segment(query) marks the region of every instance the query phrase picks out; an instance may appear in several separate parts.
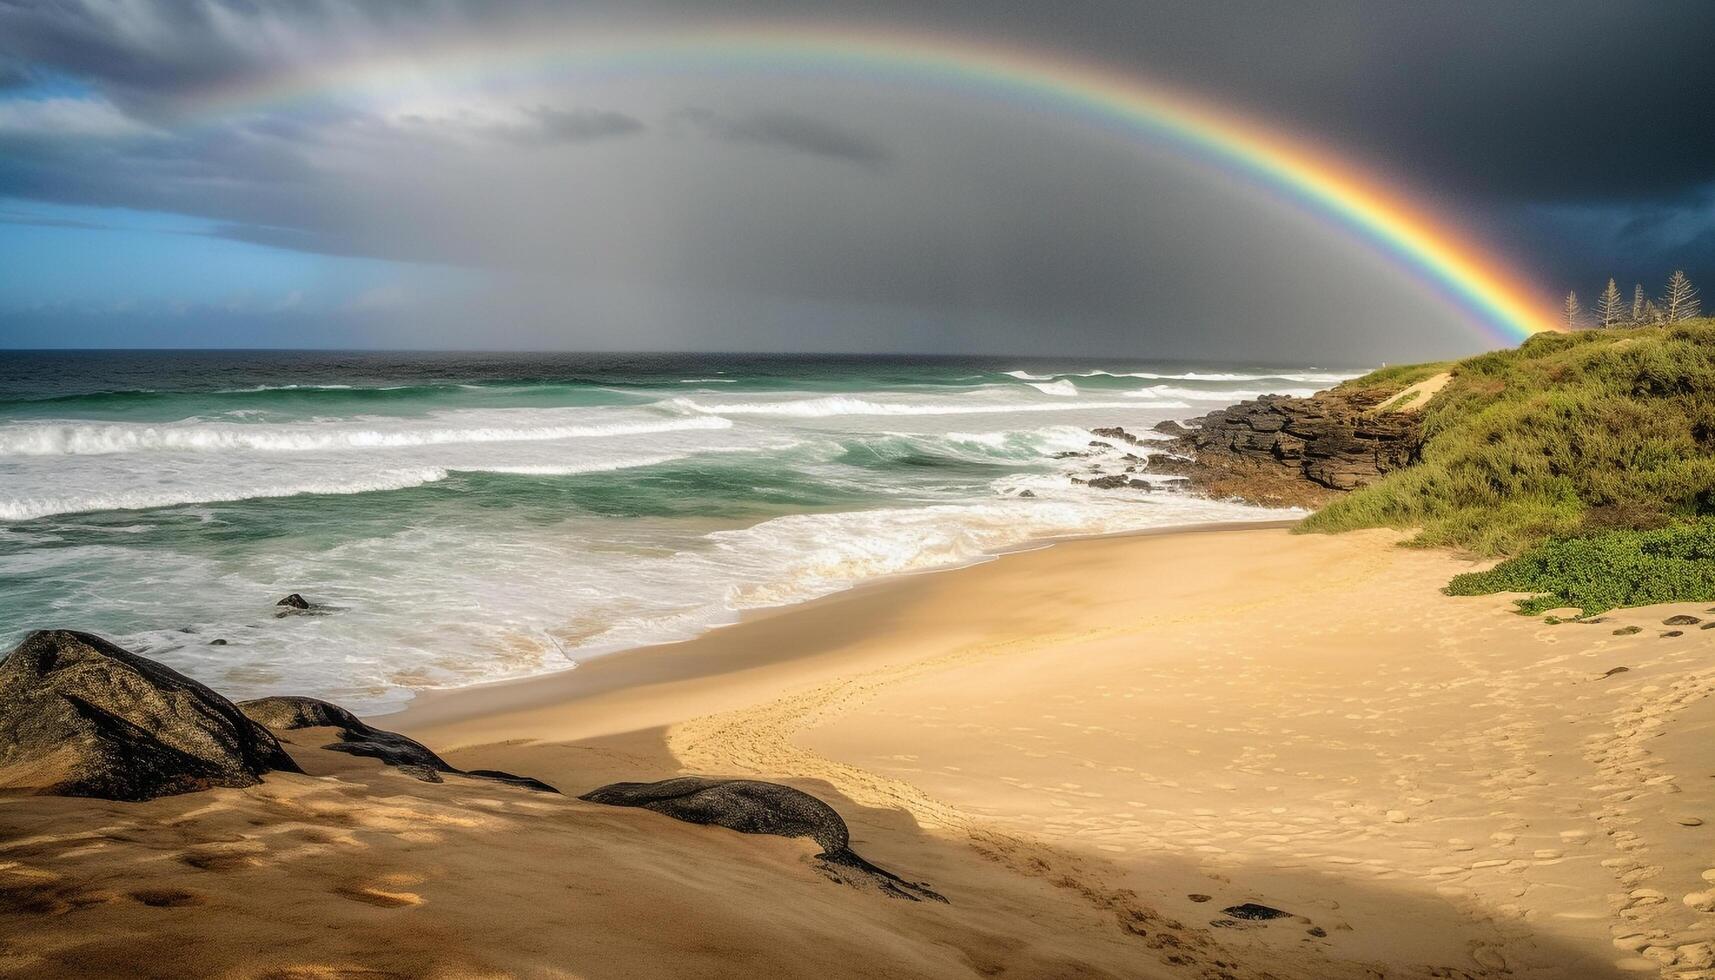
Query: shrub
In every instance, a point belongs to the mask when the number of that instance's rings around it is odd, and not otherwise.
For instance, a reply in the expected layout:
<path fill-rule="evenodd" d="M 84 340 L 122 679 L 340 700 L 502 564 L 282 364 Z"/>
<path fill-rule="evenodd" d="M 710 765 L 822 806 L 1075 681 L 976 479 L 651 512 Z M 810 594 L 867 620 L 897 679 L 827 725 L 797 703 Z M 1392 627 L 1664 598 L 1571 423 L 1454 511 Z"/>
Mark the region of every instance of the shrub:
<path fill-rule="evenodd" d="M 1609 531 L 1583 537 L 1553 540 L 1485 571 L 1456 576 L 1445 590 L 1452 595 L 1480 595 L 1501 592 L 1526 592 L 1534 595 L 1518 602 L 1520 613 L 1536 614 L 1551 608 L 1574 605 L 1590 616 L 1617 607 L 1675 601 L 1715 601 L 1715 520 L 1704 519 L 1649 531 Z"/>

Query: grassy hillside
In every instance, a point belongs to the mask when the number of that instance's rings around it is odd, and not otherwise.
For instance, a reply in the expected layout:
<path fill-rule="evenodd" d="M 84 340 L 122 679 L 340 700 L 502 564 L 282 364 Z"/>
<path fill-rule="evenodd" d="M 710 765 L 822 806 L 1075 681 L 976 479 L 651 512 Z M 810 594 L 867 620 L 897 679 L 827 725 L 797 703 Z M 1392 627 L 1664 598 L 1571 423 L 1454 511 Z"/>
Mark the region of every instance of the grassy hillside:
<path fill-rule="evenodd" d="M 1453 364 L 1453 379 L 1422 411 L 1426 439 L 1421 462 L 1343 497 L 1307 520 L 1305 529 L 1329 531 L 1382 526 L 1418 529 L 1417 544 L 1454 546 L 1483 555 L 1513 555 L 1548 539 L 1616 529 L 1649 529 L 1715 512 L 1715 320 L 1699 320 L 1663 327 L 1537 335 L 1515 349 L 1490 353 Z M 1445 366 L 1391 368 L 1347 383 L 1354 387 L 1400 387 Z"/>
<path fill-rule="evenodd" d="M 1708 599 L 1713 578 L 1693 566 L 1715 558 L 1715 526 L 1701 520 L 1715 514 L 1715 319 L 1664 326 L 1535 336 L 1517 348 L 1451 364 L 1452 380 L 1422 411 L 1425 438 L 1421 462 L 1333 502 L 1303 523 L 1308 532 L 1383 526 L 1414 529 L 1414 544 L 1457 547 L 1483 556 L 1523 556 L 1455 587 L 1478 591 L 1525 590 L 1546 592 L 1592 609 L 1675 598 Z M 1393 367 L 1347 383 L 1353 388 L 1401 388 L 1448 365 Z"/>

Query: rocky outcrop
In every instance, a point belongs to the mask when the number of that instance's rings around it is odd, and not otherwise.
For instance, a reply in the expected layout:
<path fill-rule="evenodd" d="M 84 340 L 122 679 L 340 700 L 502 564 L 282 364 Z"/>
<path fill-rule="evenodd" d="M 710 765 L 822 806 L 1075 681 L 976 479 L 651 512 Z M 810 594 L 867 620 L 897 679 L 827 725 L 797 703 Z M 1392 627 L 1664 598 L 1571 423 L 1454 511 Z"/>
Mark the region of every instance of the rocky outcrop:
<path fill-rule="evenodd" d="M 288 609 L 304 611 L 313 608 L 312 604 L 299 593 L 292 593 L 277 601 L 276 606 Z"/>
<path fill-rule="evenodd" d="M 339 740 L 322 748 L 378 760 L 428 782 L 441 782 L 441 774 L 447 774 L 500 781 L 540 791 L 558 793 L 557 789 L 539 780 L 495 770 L 462 770 L 452 766 L 427 747 L 403 735 L 370 726 L 346 709 L 331 703 L 308 697 L 284 696 L 243 701 L 237 706 L 250 719 L 277 732 L 315 728 L 332 728 L 338 730 Z"/>
<path fill-rule="evenodd" d="M 1376 410 L 1387 398 L 1382 394 L 1327 391 L 1308 398 L 1269 395 L 1210 413 L 1180 429 L 1169 446 L 1173 454 L 1151 458 L 1150 471 L 1185 476 L 1199 489 L 1217 497 L 1234 497 L 1265 505 L 1315 507 L 1417 460 L 1422 441 L 1416 414 Z"/>
<path fill-rule="evenodd" d="M 232 702 L 196 681 L 90 634 L 64 630 L 31 632 L 0 664 L 0 789 L 29 793 L 137 801 L 212 788 L 252 786 L 271 770 L 301 772 L 271 733 L 245 716 Z"/>
<path fill-rule="evenodd" d="M 586 801 L 615 806 L 640 807 L 691 823 L 719 826 L 744 833 L 811 838 L 824 850 L 816 856 L 831 877 L 854 884 L 868 883 L 893 896 L 915 901 L 926 899 L 945 902 L 945 898 L 922 884 L 909 882 L 866 861 L 850 850 L 848 826 L 834 809 L 815 797 L 788 786 L 753 780 L 723 780 L 689 776 L 648 783 L 618 783 L 605 786 L 579 797 Z"/>
<path fill-rule="evenodd" d="M 1131 445 L 1141 445 L 1145 441 L 1128 432 L 1123 427 L 1113 426 L 1115 427 L 1096 428 L 1091 430 L 1093 435 L 1107 439 L 1113 439 Z M 1090 445 L 1103 445 L 1097 442 Z"/>

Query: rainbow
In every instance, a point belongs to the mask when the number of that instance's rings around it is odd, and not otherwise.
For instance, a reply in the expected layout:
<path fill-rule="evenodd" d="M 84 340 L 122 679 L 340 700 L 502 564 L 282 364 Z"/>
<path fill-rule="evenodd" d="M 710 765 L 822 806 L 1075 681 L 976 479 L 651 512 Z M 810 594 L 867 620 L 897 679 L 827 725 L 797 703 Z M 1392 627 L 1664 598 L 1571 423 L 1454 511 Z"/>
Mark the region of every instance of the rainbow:
<path fill-rule="evenodd" d="M 1538 332 L 1563 329 L 1532 285 L 1489 252 L 1413 203 L 1410 197 L 1343 159 L 1178 91 L 1113 70 L 1028 50 L 958 38 L 848 28 L 731 25 L 710 28 L 564 33 L 414 49 L 409 55 L 317 64 L 205 93 L 194 103 L 197 118 L 219 120 L 244 113 L 353 98 L 384 100 L 413 92 L 560 76 L 590 80 L 637 74 L 759 73 L 859 78 L 940 87 L 1081 120 L 1150 144 L 1170 147 L 1237 175 L 1358 237 L 1454 306 L 1469 323 L 1497 342 L 1509 345 Z"/>

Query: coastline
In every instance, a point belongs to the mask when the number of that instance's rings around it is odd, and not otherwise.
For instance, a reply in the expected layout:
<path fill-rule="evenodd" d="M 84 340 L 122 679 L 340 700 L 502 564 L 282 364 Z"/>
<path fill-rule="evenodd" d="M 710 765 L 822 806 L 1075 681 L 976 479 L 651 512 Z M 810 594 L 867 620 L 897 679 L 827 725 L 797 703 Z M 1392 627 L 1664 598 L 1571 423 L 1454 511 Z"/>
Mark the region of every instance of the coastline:
<path fill-rule="evenodd" d="M 457 687 L 418 690 L 402 708 L 370 717 L 406 728 L 434 728 L 475 717 L 558 704 L 633 687 L 699 678 L 804 657 L 801 651 L 787 650 L 746 654 L 729 651 L 725 644 L 698 645 L 713 635 L 802 611 L 853 601 L 885 605 L 904 600 L 919 579 L 964 571 L 1021 555 L 1079 542 L 1243 530 L 1288 529 L 1302 518 L 1213 522 L 1041 539 L 1011 547 L 970 562 L 884 576 L 805 601 L 741 611 L 732 622 L 716 625 L 688 639 L 650 644 L 601 654 L 556 671 Z"/>
<path fill-rule="evenodd" d="M 1348 980 L 1363 978 L 1708 976 L 1715 962 L 1707 834 L 1715 803 L 1699 747 L 1715 723 L 1715 676 L 1703 631 L 1660 631 L 1668 615 L 1709 616 L 1690 604 L 1624 610 L 1594 625 L 1515 616 L 1504 596 L 1452 598 L 1438 588 L 1473 563 L 1444 552 L 1399 547 L 1397 532 L 1306 535 L 1248 526 L 1079 539 L 952 570 L 880 582 L 531 683 L 463 690 L 383 720 L 467 769 L 502 769 L 548 781 L 563 797 L 452 775 L 434 781 L 327 748 L 328 728 L 280 732 L 305 774 L 272 772 L 258 785 L 126 803 L 55 797 L 0 798 L 0 934 L 30 935 L 30 946 L 0 946 L 0 968 L 28 977 L 135 973 L 135 942 L 154 937 L 148 976 L 839 976 L 974 976 Z M 778 782 L 819 797 L 846 820 L 853 847 L 885 869 L 933 887 L 949 904 L 900 900 L 829 877 L 808 840 L 739 834 L 576 798 L 598 786 L 687 774 Z"/>

